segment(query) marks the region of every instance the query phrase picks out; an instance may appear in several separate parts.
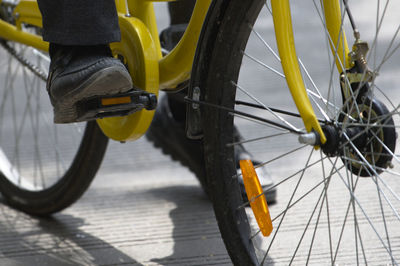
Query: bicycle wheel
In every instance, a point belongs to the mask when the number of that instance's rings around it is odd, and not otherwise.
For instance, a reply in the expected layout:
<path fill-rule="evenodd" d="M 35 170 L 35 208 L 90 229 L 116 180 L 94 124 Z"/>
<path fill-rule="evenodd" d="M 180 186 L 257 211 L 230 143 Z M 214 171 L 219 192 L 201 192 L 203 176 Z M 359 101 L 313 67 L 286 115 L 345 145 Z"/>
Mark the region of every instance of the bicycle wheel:
<path fill-rule="evenodd" d="M 351 1 L 350 9 L 363 39 L 371 45 L 367 57 L 368 67 L 380 74 L 372 82 L 359 84 L 350 99 L 343 101 L 339 74 L 329 46 L 331 41 L 326 32 L 321 1 L 292 1 L 292 12 L 297 52 L 307 91 L 330 143 L 317 150 L 311 145 L 299 143 L 298 137 L 304 127 L 288 90 L 276 48 L 270 4 L 266 1 L 220 0 L 213 3 L 207 18 L 192 75 L 192 86 L 201 88 L 201 105 L 208 177 L 209 193 L 213 201 L 216 216 L 225 245 L 235 265 L 273 264 L 278 265 L 353 265 L 358 264 L 381 265 L 397 265 L 400 260 L 400 217 L 398 211 L 400 206 L 399 157 L 395 150 L 399 120 L 400 94 L 394 90 L 399 87 L 398 63 L 400 59 L 399 14 L 399 3 L 392 1 Z M 233 130 L 234 124 L 245 138 L 241 143 L 263 163 L 257 167 L 266 167 L 273 176 L 278 191 L 277 204 L 269 207 L 274 228 L 269 237 L 262 237 L 247 200 L 242 199 L 237 178 L 240 174 L 235 163 Z M 343 11 L 343 26 L 350 32 L 348 17 Z"/>
<path fill-rule="evenodd" d="M 49 60 L 48 56 L 30 47 L 0 40 L 2 48 L 0 52 L 0 98 L 0 191 L 7 202 L 12 206 L 25 212 L 36 215 L 47 215 L 61 210 L 67 207 L 77 200 L 89 186 L 100 165 L 107 146 L 108 140 L 103 134 L 95 122 L 84 124 L 56 125 L 53 122 L 52 108 L 45 87 Z"/>

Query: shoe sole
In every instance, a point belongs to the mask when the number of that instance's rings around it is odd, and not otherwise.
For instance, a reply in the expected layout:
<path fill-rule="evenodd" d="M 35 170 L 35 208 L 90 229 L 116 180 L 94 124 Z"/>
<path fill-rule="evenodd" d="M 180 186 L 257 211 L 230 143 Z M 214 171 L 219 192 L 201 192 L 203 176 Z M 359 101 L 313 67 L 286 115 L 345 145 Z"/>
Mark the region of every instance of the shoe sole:
<path fill-rule="evenodd" d="M 108 96 L 126 92 L 132 89 L 133 85 L 130 77 L 126 70 L 121 67 L 110 67 L 101 70 L 94 74 L 86 81 L 69 95 L 64 96 L 65 100 L 54 103 L 54 123 L 69 123 L 78 122 L 78 114 L 77 103 L 85 99 L 97 96 Z"/>

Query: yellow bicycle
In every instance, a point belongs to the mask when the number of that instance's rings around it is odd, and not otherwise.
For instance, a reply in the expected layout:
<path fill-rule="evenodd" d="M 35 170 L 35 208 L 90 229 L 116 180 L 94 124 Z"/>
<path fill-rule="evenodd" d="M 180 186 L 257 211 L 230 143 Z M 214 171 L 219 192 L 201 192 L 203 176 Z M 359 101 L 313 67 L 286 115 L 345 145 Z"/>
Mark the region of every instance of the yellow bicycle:
<path fill-rule="evenodd" d="M 188 135 L 193 138 L 203 138 L 207 173 L 207 190 L 212 200 L 222 237 L 233 262 L 237 265 L 256 265 L 274 262 L 285 264 L 355 264 L 398 265 L 400 236 L 399 157 L 396 153 L 400 95 L 395 91 L 400 81 L 397 75 L 400 50 L 399 21 L 400 4 L 394 1 L 332 0 L 293 1 L 291 13 L 289 0 L 207 0 L 197 1 L 191 20 L 179 44 L 166 55 L 162 53 L 151 0 L 116 0 L 122 37 L 122 42 L 111 44 L 113 54 L 127 65 L 136 87 L 155 95 L 161 90 L 176 91 L 189 81 L 187 127 Z M 45 106 L 40 98 L 47 97 L 43 82 L 46 78 L 48 44 L 40 39 L 41 18 L 36 2 L 29 0 L 0 0 L 0 42 L 8 55 L 0 59 L 1 64 L 0 145 L 0 190 L 10 204 L 28 213 L 44 215 L 61 210 L 76 201 L 88 187 L 100 164 L 109 138 L 119 141 L 135 140 L 142 136 L 150 125 L 154 111 L 141 110 L 127 116 L 99 119 L 86 125 L 52 125 L 50 104 Z M 265 165 L 275 180 L 279 192 L 278 203 L 268 207 L 257 183 L 257 171 L 264 170 Z M 262 159 L 254 166 L 243 157 L 236 166 L 235 147 L 244 146 Z M 244 199 L 238 183 L 245 182 L 248 199 Z M 116 97 L 111 104 L 122 105 L 126 99 Z M 235 126 L 244 136 L 237 136 Z M 353 32 L 353 37 L 346 36 L 345 32 Z"/>

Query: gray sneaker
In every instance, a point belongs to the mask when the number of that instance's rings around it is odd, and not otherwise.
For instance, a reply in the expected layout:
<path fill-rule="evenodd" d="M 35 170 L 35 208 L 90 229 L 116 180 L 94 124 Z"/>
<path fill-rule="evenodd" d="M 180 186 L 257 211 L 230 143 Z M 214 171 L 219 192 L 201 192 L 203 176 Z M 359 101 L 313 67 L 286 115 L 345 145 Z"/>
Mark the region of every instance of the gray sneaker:
<path fill-rule="evenodd" d="M 78 110 L 77 103 L 83 100 L 97 96 L 102 96 L 113 95 L 129 91 L 133 86 L 132 80 L 125 66 L 117 59 L 113 58 L 110 49 L 107 45 L 95 46 L 65 46 L 50 44 L 50 53 L 51 61 L 47 87 L 51 102 L 54 108 L 54 123 L 68 123 L 80 121 L 78 114 Z M 86 116 L 85 120 L 90 120 Z"/>

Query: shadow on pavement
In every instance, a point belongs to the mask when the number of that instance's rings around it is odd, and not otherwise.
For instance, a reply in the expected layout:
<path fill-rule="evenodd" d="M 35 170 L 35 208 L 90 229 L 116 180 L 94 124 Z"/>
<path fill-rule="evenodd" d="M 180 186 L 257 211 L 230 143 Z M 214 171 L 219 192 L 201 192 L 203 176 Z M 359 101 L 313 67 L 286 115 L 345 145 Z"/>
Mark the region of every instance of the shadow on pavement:
<path fill-rule="evenodd" d="M 155 197 L 174 203 L 176 207 L 172 209 L 169 213 L 173 228 L 172 237 L 174 243 L 173 248 L 173 254 L 163 258 L 152 259 L 152 261 L 162 265 L 231 265 L 230 261 L 220 237 L 219 231 L 215 221 L 212 206 L 208 199 L 199 186 L 175 186 L 171 187 L 148 190 Z"/>
<path fill-rule="evenodd" d="M 151 261 L 164 265 L 233 265 L 226 251 L 216 222 L 211 203 L 203 192 L 199 186 L 175 186 L 166 188 L 150 190 L 149 192 L 158 197 L 176 204 L 176 208 L 170 211 L 169 215 L 173 224 L 173 228 L 172 237 L 174 242 L 173 253 L 167 257 L 154 259 Z M 268 258 L 269 265 L 273 265 L 273 260 Z"/>
<path fill-rule="evenodd" d="M 142 190 L 130 187 L 123 189 L 94 189 L 69 212 L 77 212 L 77 215 L 62 213 L 57 214 L 50 218 L 36 218 L 14 210 L 3 204 L 0 197 L 0 266 L 17 265 L 89 265 L 142 265 L 141 263 L 152 265 L 175 265 L 179 266 L 202 265 L 232 265 L 221 238 L 212 207 L 211 203 L 198 185 L 182 184 Z"/>
<path fill-rule="evenodd" d="M 124 264 L 135 265 L 141 265 L 133 259 L 100 239 L 79 229 L 84 224 L 84 220 L 71 215 L 61 214 L 57 214 L 52 217 L 46 218 L 37 218 L 11 209 L 3 203 L 0 196 L 0 215 L 2 215 L 2 219 L 0 219 L 0 265 L 4 266 L 13 265 L 28 265 L 32 266 L 53 265 L 120 265 Z"/>

